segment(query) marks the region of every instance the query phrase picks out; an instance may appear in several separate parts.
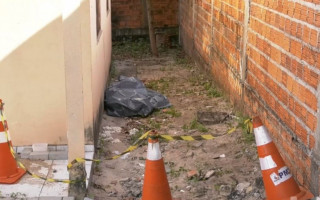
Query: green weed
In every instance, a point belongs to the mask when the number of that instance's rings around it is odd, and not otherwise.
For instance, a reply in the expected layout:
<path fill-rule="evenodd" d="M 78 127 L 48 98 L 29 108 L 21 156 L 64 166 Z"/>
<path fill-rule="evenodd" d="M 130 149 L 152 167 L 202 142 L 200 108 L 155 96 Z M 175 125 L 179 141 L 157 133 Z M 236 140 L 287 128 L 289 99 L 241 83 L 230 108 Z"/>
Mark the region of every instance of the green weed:
<path fill-rule="evenodd" d="M 180 166 L 178 170 L 171 169 L 170 174 L 171 177 L 176 178 L 180 176 L 182 172 L 183 173 L 187 171 L 185 168 L 181 167 Z"/>
<path fill-rule="evenodd" d="M 185 53 L 179 52 L 178 52 L 175 57 L 175 62 L 176 64 L 181 66 L 183 67 L 190 68 L 192 67 L 192 63 L 190 58 L 187 56 L 183 54 Z"/>
<path fill-rule="evenodd" d="M 26 198 L 26 194 L 18 192 L 13 192 L 15 193 L 11 193 L 10 196 L 11 198 L 16 199 L 25 199 Z"/>
<path fill-rule="evenodd" d="M 224 184 L 218 183 L 220 184 L 215 184 L 214 187 L 215 191 L 220 191 L 221 184 L 222 185 Z"/>
<path fill-rule="evenodd" d="M 189 130 L 197 130 L 204 133 L 209 131 L 208 128 L 207 128 L 196 120 L 195 118 L 194 120 L 189 123 L 189 125 L 183 125 L 182 129 L 186 131 Z"/>
<path fill-rule="evenodd" d="M 115 56 L 119 56 L 133 58 L 140 58 L 147 55 L 150 55 L 150 47 L 149 43 L 145 40 L 140 40 L 138 41 L 130 41 L 118 42 L 114 42 L 112 46 L 113 55 Z"/>
<path fill-rule="evenodd" d="M 165 93 L 169 88 L 173 81 L 173 79 L 171 78 L 162 78 L 158 80 L 153 80 L 147 83 L 146 82 L 146 87 L 153 90 L 157 91 L 161 93 Z"/>
<path fill-rule="evenodd" d="M 143 129 L 139 129 L 139 130 L 136 134 L 132 135 L 131 136 L 129 140 L 131 145 L 139 139 L 146 131 Z"/>
<path fill-rule="evenodd" d="M 181 112 L 177 111 L 173 106 L 171 108 L 166 110 L 164 113 L 170 115 L 175 118 L 180 117 L 181 116 Z"/>
<path fill-rule="evenodd" d="M 113 61 L 112 60 L 110 67 L 110 77 L 112 78 L 116 78 L 116 76 L 117 72 L 116 74 L 116 69 Z"/>
<path fill-rule="evenodd" d="M 216 88 L 208 81 L 204 82 L 203 85 L 204 88 L 207 92 L 207 96 L 210 97 L 214 98 L 221 97 L 222 95 L 220 91 Z"/>
<path fill-rule="evenodd" d="M 238 112 L 236 115 L 238 119 L 238 128 L 239 126 L 242 130 L 242 138 L 244 142 L 248 144 L 252 144 L 255 140 L 254 135 L 252 132 L 252 128 L 250 128 L 250 125 L 251 121 L 248 121 L 249 117 L 248 116 L 244 116 L 243 114 Z"/>
<path fill-rule="evenodd" d="M 159 130 L 161 127 L 161 123 L 158 122 L 154 120 L 150 119 L 148 121 L 148 125 L 150 129 L 152 129 Z"/>

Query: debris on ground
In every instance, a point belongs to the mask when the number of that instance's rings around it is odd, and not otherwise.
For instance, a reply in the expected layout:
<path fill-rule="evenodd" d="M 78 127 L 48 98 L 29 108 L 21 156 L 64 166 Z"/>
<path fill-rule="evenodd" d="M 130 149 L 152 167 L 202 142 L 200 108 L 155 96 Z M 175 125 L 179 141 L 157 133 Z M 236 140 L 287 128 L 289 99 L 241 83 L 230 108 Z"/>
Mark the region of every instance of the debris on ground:
<path fill-rule="evenodd" d="M 165 164 L 167 175 L 173 198 L 184 200 L 261 200 L 265 198 L 264 188 L 262 180 L 259 161 L 253 135 L 246 133 L 244 122 L 246 118 L 236 111 L 230 103 L 223 97 L 223 93 L 212 83 L 206 74 L 201 72 L 184 54 L 180 49 L 172 49 L 161 51 L 158 58 L 152 57 L 145 54 L 128 56 L 128 42 L 122 51 L 121 45 L 115 45 L 116 49 L 113 55 L 113 78 L 116 79 L 123 71 L 128 76 L 135 76 L 144 83 L 147 88 L 154 90 L 166 96 L 173 106 L 162 110 L 156 110 L 147 117 L 141 117 L 121 118 L 104 115 L 101 128 L 98 157 L 101 159 L 112 156 L 115 151 L 122 152 L 148 130 L 155 129 L 161 134 L 176 136 L 186 135 L 195 136 L 206 134 L 214 135 L 214 140 L 192 141 L 170 141 L 160 140 L 160 147 Z M 127 155 L 125 159 L 108 160 L 97 164 L 93 172 L 92 183 L 88 190 L 88 196 L 97 200 L 103 199 L 114 200 L 124 199 L 137 200 L 141 198 L 147 146 L 145 141 L 139 148 Z M 228 130 L 237 127 L 234 132 L 228 134 Z M 115 139 L 119 139 L 121 143 L 111 143 Z M 107 127 L 120 127 L 117 130 Z M 140 52 L 146 52 L 143 48 Z M 147 46 L 139 44 L 140 47 Z"/>
<path fill-rule="evenodd" d="M 119 81 L 113 82 L 107 90 L 105 94 L 105 108 L 108 115 L 118 117 L 127 117 L 140 116 L 145 117 L 149 115 L 154 109 L 161 109 L 170 107 L 171 105 L 166 97 L 159 93 L 155 91 L 146 88 L 144 84 L 139 80 L 137 78 L 133 77 L 120 76 Z"/>

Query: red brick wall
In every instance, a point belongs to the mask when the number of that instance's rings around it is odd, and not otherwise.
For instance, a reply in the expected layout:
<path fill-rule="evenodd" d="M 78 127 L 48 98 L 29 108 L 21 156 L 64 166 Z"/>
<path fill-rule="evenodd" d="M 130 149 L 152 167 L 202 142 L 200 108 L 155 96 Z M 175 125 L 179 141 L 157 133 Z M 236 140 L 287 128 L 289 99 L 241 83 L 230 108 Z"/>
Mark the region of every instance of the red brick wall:
<path fill-rule="evenodd" d="M 218 0 L 187 0 L 185 1 L 181 1 L 180 8 L 180 19 L 181 39 L 185 50 L 189 55 L 194 56 L 196 60 L 202 64 L 207 71 L 211 71 L 216 82 L 227 91 L 236 95 L 230 97 L 239 98 L 241 94 L 241 90 L 240 83 L 238 79 L 240 75 L 240 68 L 242 47 L 242 43 L 244 12 L 244 5 L 243 0 L 230 1 Z"/>
<path fill-rule="evenodd" d="M 114 29 L 129 28 L 137 28 L 146 27 L 147 23 L 144 18 L 144 10 L 143 1 L 139 0 L 111 0 L 112 20 L 112 28 Z"/>
<path fill-rule="evenodd" d="M 112 29 L 134 29 L 147 28 L 147 17 L 146 19 L 144 0 L 111 0 L 112 7 Z M 152 12 L 154 24 L 153 24 L 155 28 L 162 27 L 173 27 L 178 26 L 178 0 L 151 0 L 152 8 Z"/>
<path fill-rule="evenodd" d="M 183 45 L 184 45 L 184 50 L 190 55 L 194 54 L 193 53 L 194 43 L 193 41 L 194 37 L 194 27 L 193 12 L 194 6 L 195 8 L 193 1 L 195 0 L 185 0 L 184 2 L 180 4 L 179 8 L 180 24 L 180 30 L 181 28 L 182 32 L 180 32 Z"/>
<path fill-rule="evenodd" d="M 319 37 L 320 13 L 315 10 L 315 3 L 319 5 L 320 1 L 291 1 L 287 0 L 279 1 L 272 1 L 252 0 L 250 7 L 250 21 L 248 35 L 248 73 L 247 82 L 265 102 L 269 108 L 279 120 L 270 120 L 270 127 L 279 127 L 272 131 L 274 135 L 275 139 L 282 151 L 287 164 L 300 183 L 309 186 L 313 185 L 311 178 L 312 172 L 311 168 L 312 156 L 307 156 L 312 152 L 319 155 L 315 148 L 316 142 L 315 138 L 316 134 L 317 122 L 318 103 L 317 90 L 319 82 L 319 70 L 320 66 L 319 53 Z M 263 111 L 265 119 L 269 112 Z"/>
<path fill-rule="evenodd" d="M 242 102 L 250 116 L 259 115 L 270 132 L 286 163 L 299 184 L 309 187 L 315 194 L 319 193 L 320 180 L 319 176 L 320 138 L 320 128 L 317 123 L 320 119 L 319 109 L 320 95 L 320 88 L 319 83 L 320 77 L 320 0 L 186 0 L 180 2 L 180 24 L 182 44 L 187 53 L 198 61 L 206 69 L 211 71 L 213 78 L 226 92 L 234 102 Z"/>
<path fill-rule="evenodd" d="M 228 91 L 232 100 L 235 101 L 240 98 L 241 94 L 240 79 L 241 81 L 241 70 L 240 68 L 242 59 L 241 54 L 243 47 L 243 43 L 242 39 L 244 32 L 243 26 L 244 22 L 244 0 L 213 0 L 213 13 L 212 26 L 213 32 L 212 55 L 212 61 L 210 65 L 213 75 L 220 85 L 227 91 Z"/>

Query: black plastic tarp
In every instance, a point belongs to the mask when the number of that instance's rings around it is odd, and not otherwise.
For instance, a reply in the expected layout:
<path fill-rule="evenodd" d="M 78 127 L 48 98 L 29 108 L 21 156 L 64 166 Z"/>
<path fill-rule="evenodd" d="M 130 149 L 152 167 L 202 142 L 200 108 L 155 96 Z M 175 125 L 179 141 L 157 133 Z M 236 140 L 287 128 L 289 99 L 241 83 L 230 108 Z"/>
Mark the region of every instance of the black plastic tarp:
<path fill-rule="evenodd" d="M 167 98 L 163 95 L 155 91 L 146 88 L 143 82 L 134 77 L 130 77 L 120 76 L 118 81 L 112 83 L 105 93 L 105 107 L 107 114 L 111 116 L 122 117 L 143 116 L 143 117 L 147 116 L 155 109 L 160 109 L 170 107 L 171 105 Z"/>

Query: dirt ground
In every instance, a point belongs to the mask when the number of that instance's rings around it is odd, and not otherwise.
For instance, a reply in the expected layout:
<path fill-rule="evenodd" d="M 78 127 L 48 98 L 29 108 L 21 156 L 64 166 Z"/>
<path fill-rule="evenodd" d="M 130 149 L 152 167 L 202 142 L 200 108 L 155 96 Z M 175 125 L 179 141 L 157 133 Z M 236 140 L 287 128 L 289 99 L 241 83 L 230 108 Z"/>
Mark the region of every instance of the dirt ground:
<path fill-rule="evenodd" d="M 147 87 L 164 94 L 169 100 L 173 107 L 153 112 L 149 117 L 119 118 L 104 115 L 100 131 L 98 158 L 102 159 L 119 154 L 132 144 L 140 135 L 151 129 L 157 130 L 160 134 L 177 135 L 193 135 L 212 134 L 216 139 L 201 141 L 161 141 L 161 149 L 173 198 L 184 200 L 252 199 L 264 199 L 265 197 L 259 162 L 254 141 L 253 135 L 248 134 L 241 128 L 246 118 L 236 111 L 224 96 L 222 92 L 213 85 L 207 75 L 201 72 L 195 64 L 188 59 L 180 48 L 168 49 L 162 49 L 158 58 L 150 56 L 146 43 L 142 41 L 132 43 L 122 42 L 113 44 L 112 82 L 120 75 L 134 76 L 142 80 Z M 146 142 L 136 150 L 116 160 L 105 160 L 95 167 L 91 185 L 88 191 L 88 197 L 96 199 L 123 199 L 132 200 L 141 198 L 146 154 Z M 227 134 L 229 129 L 239 126 L 233 133 Z"/>

